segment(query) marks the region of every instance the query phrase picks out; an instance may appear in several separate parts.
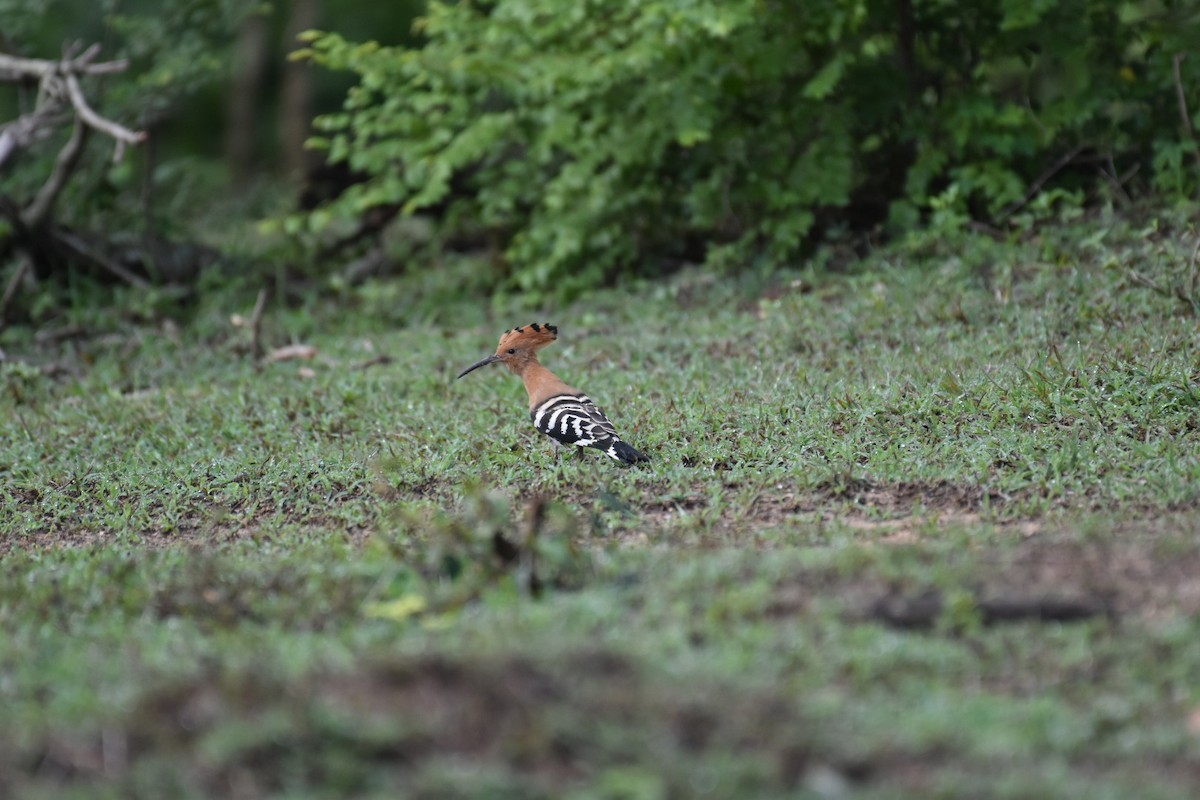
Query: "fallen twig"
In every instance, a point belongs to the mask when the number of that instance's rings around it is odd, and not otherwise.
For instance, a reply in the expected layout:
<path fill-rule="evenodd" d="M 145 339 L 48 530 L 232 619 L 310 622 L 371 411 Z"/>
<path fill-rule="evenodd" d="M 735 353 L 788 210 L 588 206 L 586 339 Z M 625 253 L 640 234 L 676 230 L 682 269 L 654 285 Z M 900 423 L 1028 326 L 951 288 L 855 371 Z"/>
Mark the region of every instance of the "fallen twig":
<path fill-rule="evenodd" d="M 357 370 L 364 370 L 375 366 L 392 364 L 395 359 L 391 356 L 386 354 L 382 354 L 356 364 L 353 368 Z"/>
<path fill-rule="evenodd" d="M 312 360 L 317 354 L 318 350 L 314 346 L 302 344 L 291 344 L 276 349 L 266 356 L 262 363 L 267 364 L 283 361 L 298 360 Z"/>
<path fill-rule="evenodd" d="M 1136 163 L 1123 174 L 1118 174 L 1110 151 L 1107 156 L 1107 169 L 1102 165 L 1096 168 L 1098 173 L 1110 186 L 1113 190 L 1119 194 L 1121 200 L 1127 205 L 1132 204 L 1132 199 L 1123 186 L 1140 170 L 1140 164 Z"/>
<path fill-rule="evenodd" d="M 1134 282 L 1157 293 L 1167 296 L 1171 296 L 1172 292 L 1165 288 L 1149 277 L 1131 268 L 1127 270 L 1128 277 Z"/>
<path fill-rule="evenodd" d="M 1138 271 L 1131 268 L 1126 268 L 1126 274 L 1132 282 L 1166 297 L 1174 298 L 1186 305 L 1193 316 L 1200 316 L 1200 298 L 1197 294 L 1197 288 L 1200 283 L 1200 277 L 1197 273 L 1200 254 L 1200 237 L 1198 237 L 1188 262 L 1186 284 L 1181 282 L 1171 286 L 1165 286 L 1153 279 Z"/>
<path fill-rule="evenodd" d="M 1198 235 L 1189 260 L 1189 284 L 1187 301 L 1195 308 L 1197 301 L 1197 259 L 1200 254 L 1200 235 Z"/>
<path fill-rule="evenodd" d="M 264 288 L 259 291 L 250 322 L 252 356 L 256 362 L 261 361 L 264 354 L 264 350 L 262 342 L 262 323 L 268 291 Z"/>

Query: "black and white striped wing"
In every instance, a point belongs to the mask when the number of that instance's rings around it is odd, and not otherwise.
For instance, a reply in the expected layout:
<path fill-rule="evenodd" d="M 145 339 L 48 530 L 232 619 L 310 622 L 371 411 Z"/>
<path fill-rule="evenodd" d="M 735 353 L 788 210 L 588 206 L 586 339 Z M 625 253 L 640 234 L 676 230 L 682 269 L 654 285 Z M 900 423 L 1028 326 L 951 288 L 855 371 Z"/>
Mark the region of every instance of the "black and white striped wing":
<path fill-rule="evenodd" d="M 584 447 L 595 447 L 606 450 L 619 438 L 614 427 L 600 408 L 585 395 L 560 395 L 546 400 L 530 413 L 537 431 L 549 436 L 562 443 Z"/>
<path fill-rule="evenodd" d="M 530 414 L 538 431 L 553 438 L 560 443 L 599 449 L 612 458 L 625 464 L 648 463 L 649 458 L 620 439 L 613 425 L 598 406 L 585 395 L 564 395 L 549 398 L 536 407 Z"/>
<path fill-rule="evenodd" d="M 619 438 L 614 427 L 601 410 L 585 395 L 560 395 L 546 400 L 531 412 L 534 424 L 539 431 L 563 443 L 581 446 L 593 446 L 598 442 L 605 439 Z"/>

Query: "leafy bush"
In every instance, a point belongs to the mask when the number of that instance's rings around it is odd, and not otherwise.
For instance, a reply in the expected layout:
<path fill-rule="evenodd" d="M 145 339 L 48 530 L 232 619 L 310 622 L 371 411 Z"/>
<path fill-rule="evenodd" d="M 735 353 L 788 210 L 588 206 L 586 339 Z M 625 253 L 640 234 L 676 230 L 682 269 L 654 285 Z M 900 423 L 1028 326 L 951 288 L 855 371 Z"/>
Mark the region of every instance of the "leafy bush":
<path fill-rule="evenodd" d="M 825 232 L 889 222 L 894 231 L 934 218 L 943 225 L 973 218 L 1000 223 L 1032 200 L 1031 188 L 1086 190 L 1097 198 L 1128 195 L 1122 174 L 1138 166 L 1148 185 L 1181 196 L 1196 188 L 1195 143 L 1181 124 L 1173 58 L 1200 45 L 1200 0 L 826 0 L 822 2 L 719 0 L 670 1 L 497 0 L 490 2 L 431 3 L 419 27 L 427 42 L 417 49 L 351 43 L 334 33 L 313 33 L 303 57 L 359 76 L 341 112 L 320 117 L 315 144 L 368 178 L 328 206 L 290 225 L 312 231 L 379 206 L 395 206 L 408 213 L 437 208 L 446 230 L 481 225 L 504 238 L 513 285 L 523 291 L 576 293 L 626 269 L 649 273 L 665 258 L 786 259 Z M 1195 111 L 1200 59 L 1183 59 L 1178 86 Z"/>

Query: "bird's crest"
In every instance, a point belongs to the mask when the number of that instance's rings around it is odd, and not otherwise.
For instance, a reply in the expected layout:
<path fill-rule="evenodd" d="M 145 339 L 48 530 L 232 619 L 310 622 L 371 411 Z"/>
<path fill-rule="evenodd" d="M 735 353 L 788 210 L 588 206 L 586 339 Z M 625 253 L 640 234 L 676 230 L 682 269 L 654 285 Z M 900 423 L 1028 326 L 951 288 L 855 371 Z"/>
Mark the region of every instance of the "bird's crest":
<path fill-rule="evenodd" d="M 508 330 L 500 337 L 497 353 L 501 353 L 511 348 L 526 348 L 536 350 L 549 344 L 556 340 L 558 335 L 558 327 L 547 323 L 535 323 Z"/>

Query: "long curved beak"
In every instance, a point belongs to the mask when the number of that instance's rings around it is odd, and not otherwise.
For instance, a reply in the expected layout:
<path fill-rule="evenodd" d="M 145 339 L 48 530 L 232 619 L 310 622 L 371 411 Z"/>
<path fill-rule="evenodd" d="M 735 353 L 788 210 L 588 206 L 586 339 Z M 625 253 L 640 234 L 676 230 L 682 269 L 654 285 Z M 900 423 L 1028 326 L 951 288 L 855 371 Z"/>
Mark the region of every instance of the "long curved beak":
<path fill-rule="evenodd" d="M 483 359 L 462 371 L 456 378 L 460 379 L 471 372 L 482 367 L 501 360 L 498 355 L 493 354 Z"/>

